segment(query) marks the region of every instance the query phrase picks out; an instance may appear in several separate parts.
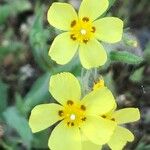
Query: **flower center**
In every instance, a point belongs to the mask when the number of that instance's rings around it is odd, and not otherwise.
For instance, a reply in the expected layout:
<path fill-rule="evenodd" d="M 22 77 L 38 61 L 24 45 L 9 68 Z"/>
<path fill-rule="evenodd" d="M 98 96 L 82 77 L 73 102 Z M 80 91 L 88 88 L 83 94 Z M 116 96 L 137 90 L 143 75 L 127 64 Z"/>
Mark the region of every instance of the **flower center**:
<path fill-rule="evenodd" d="M 88 32 L 84 29 L 81 29 L 80 32 L 82 35 L 86 35 L 87 33 Z"/>
<path fill-rule="evenodd" d="M 76 115 L 75 114 L 71 114 L 70 117 L 71 120 L 75 120 L 76 119 Z"/>
<path fill-rule="evenodd" d="M 80 43 L 85 43 L 85 44 L 91 39 L 92 39 L 96 30 L 96 29 L 93 25 L 92 27 L 92 22 L 90 21 L 88 17 L 83 17 L 83 18 L 77 21 L 78 20 L 74 20 L 72 21 L 70 27 L 71 25 L 70 38 L 74 41 L 78 41 Z"/>
<path fill-rule="evenodd" d="M 85 120 L 86 122 L 86 108 L 85 106 L 78 103 L 78 104 L 73 102 L 72 100 L 68 100 L 66 105 L 65 105 L 63 110 L 59 110 L 58 113 L 59 116 L 62 117 L 62 118 L 67 125 L 69 127 L 76 126 L 80 126 L 80 124 L 84 122 Z"/>

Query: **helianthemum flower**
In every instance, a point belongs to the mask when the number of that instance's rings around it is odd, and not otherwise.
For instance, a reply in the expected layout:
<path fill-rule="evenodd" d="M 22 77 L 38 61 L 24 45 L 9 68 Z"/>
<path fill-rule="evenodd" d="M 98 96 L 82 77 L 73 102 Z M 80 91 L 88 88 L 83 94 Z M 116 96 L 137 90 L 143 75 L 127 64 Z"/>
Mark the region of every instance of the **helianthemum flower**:
<path fill-rule="evenodd" d="M 111 120 L 115 122 L 117 125 L 112 136 L 108 142 L 109 143 L 107 143 L 112 150 L 122 150 L 123 148 L 127 143 L 128 142 L 132 142 L 134 140 L 134 136 L 129 130 L 124 127 L 120 126 L 126 123 L 128 123 L 136 121 L 140 119 L 140 113 L 138 109 L 136 108 L 126 108 L 118 110 L 115 111 L 116 107 L 115 105 L 114 108 L 108 113 L 101 115 L 100 116 L 107 120 Z M 95 84 L 94 85 L 93 89 L 96 90 L 98 90 L 102 88 L 104 86 L 99 86 L 102 81 L 101 79 L 100 81 Z"/>
<path fill-rule="evenodd" d="M 125 109 L 121 109 L 116 111 L 112 111 L 109 113 L 103 115 L 101 116 L 107 120 L 112 120 L 117 123 L 117 127 L 116 127 L 112 136 L 108 143 L 109 147 L 113 150 L 122 150 L 123 148 L 127 143 L 128 142 L 132 142 L 134 139 L 134 135 L 129 130 L 122 126 L 121 125 L 139 120 L 140 118 L 140 114 L 138 109 L 136 108 L 123 108 Z"/>
<path fill-rule="evenodd" d="M 70 73 L 60 73 L 51 77 L 49 86 L 49 90 L 54 98 L 58 101 L 59 104 L 53 104 L 55 103 L 38 105 L 32 110 L 31 115 L 29 120 L 29 124 L 33 132 L 38 132 L 42 130 L 47 128 L 57 122 L 58 123 L 52 132 L 49 140 L 48 144 L 51 150 L 91 150 L 86 148 L 91 145 L 96 144 L 95 148 L 107 142 L 108 142 L 113 133 L 117 123 L 111 120 L 107 120 L 99 115 L 105 114 L 113 109 L 115 105 L 114 97 L 109 90 L 105 87 L 100 89 L 101 90 L 92 91 L 81 100 L 81 92 L 80 85 L 77 79 Z M 82 140 L 84 136 L 87 140 Z"/>
<path fill-rule="evenodd" d="M 107 0 L 83 0 L 79 9 L 78 16 L 74 8 L 70 4 L 64 3 L 60 3 L 56 2 L 52 4 L 49 9 L 47 17 L 50 24 L 55 27 L 66 32 L 63 33 L 57 36 L 51 46 L 49 52 L 49 56 L 59 64 L 65 64 L 69 62 L 73 57 L 79 48 L 79 54 L 80 60 L 83 66 L 88 69 L 95 67 L 101 66 L 105 63 L 107 59 L 107 55 L 105 50 L 103 46 L 98 41 L 102 41 L 110 43 L 114 43 L 120 41 L 122 36 L 123 26 L 123 22 L 119 18 L 111 17 L 107 17 L 98 19 L 98 17 L 104 13 L 107 9 L 109 4 Z"/>

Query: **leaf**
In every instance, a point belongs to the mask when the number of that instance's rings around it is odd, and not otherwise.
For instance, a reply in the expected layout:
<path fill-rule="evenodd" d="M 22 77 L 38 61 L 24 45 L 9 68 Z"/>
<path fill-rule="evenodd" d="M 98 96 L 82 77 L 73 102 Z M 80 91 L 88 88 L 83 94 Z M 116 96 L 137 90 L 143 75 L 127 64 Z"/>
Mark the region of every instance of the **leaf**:
<path fill-rule="evenodd" d="M 25 11 L 31 9 L 31 7 L 32 7 L 30 2 L 26 0 L 20 0 L 22 1 L 18 0 L 9 0 L 8 2 L 12 7 L 14 12 L 15 10 L 16 13 Z"/>
<path fill-rule="evenodd" d="M 140 82 L 142 79 L 143 75 L 144 67 L 142 67 L 136 70 L 135 71 L 130 77 L 130 80 L 134 82 Z"/>
<path fill-rule="evenodd" d="M 53 129 L 49 128 L 51 129 L 47 128 L 49 129 L 44 130 L 41 132 L 35 133 L 34 135 L 33 144 L 33 148 L 38 149 L 47 149 L 48 147 L 48 143 L 47 142 L 50 136 L 50 131 L 48 131 Z"/>
<path fill-rule="evenodd" d="M 143 58 L 136 55 L 128 52 L 126 51 L 111 51 L 109 54 L 110 60 L 112 61 L 116 61 L 129 64 L 140 64 L 143 60 Z"/>
<path fill-rule="evenodd" d="M 36 62 L 42 70 L 46 71 L 50 70 L 51 66 L 51 61 L 48 55 L 48 48 L 47 41 L 49 37 L 49 35 L 50 35 L 48 30 L 44 29 L 43 24 L 44 14 L 45 16 L 43 9 L 43 7 L 39 8 L 36 16 L 31 30 L 29 36 L 30 44 L 32 48 L 32 52 L 35 60 Z"/>
<path fill-rule="evenodd" d="M 4 110 L 3 115 L 6 122 L 9 126 L 17 131 L 21 138 L 23 143 L 29 147 L 30 147 L 31 142 L 33 138 L 32 135 L 32 133 L 28 124 L 28 122 L 24 117 L 19 114 L 18 110 L 14 107 L 9 107 L 5 112 Z"/>
<path fill-rule="evenodd" d="M 24 12 L 23 11 L 31 9 L 31 3 L 29 1 L 25 0 L 20 0 L 22 1 L 18 0 L 7 0 L 7 3 L 3 5 L 0 6 L 0 25 L 6 22 L 7 21 L 9 16 L 15 15 L 20 12 Z"/>
<path fill-rule="evenodd" d="M 147 46 L 146 44 L 146 49 L 144 51 L 144 57 L 150 65 L 150 42 L 148 42 Z"/>
<path fill-rule="evenodd" d="M 0 25 L 7 21 L 7 20 L 11 13 L 10 9 L 10 5 L 4 4 L 6 5 L 1 5 L 0 8 Z"/>
<path fill-rule="evenodd" d="M 114 4 L 116 0 L 109 0 L 109 8 Z"/>
<path fill-rule="evenodd" d="M 2 112 L 6 109 L 7 105 L 8 93 L 7 95 L 8 89 L 8 85 L 4 83 L 0 80 L 0 116 Z"/>
<path fill-rule="evenodd" d="M 24 110 L 25 114 L 29 112 L 35 105 L 42 103 L 50 99 L 50 95 L 48 90 L 49 88 L 49 81 L 50 75 L 49 73 L 45 73 L 43 76 L 39 77 L 33 85 L 31 89 L 27 94 L 25 97 L 24 101 L 25 101 L 23 106 L 24 108 Z"/>

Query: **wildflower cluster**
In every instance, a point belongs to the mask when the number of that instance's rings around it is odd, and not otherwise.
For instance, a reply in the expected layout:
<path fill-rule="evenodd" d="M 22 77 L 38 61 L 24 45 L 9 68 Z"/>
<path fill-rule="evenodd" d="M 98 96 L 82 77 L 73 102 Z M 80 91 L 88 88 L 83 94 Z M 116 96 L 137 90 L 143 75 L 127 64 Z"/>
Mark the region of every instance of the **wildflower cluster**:
<path fill-rule="evenodd" d="M 48 141 L 48 145 L 51 150 L 99 150 L 106 143 L 113 150 L 120 150 L 124 147 L 126 143 L 134 140 L 134 135 L 127 129 L 122 126 L 122 124 L 137 121 L 140 117 L 139 110 L 136 108 L 126 108 L 117 110 L 117 105 L 114 97 L 110 90 L 104 85 L 104 80 L 102 79 L 92 85 L 93 87 L 90 92 L 83 96 L 81 86 L 77 78 L 72 74 L 68 72 L 64 72 L 51 76 L 49 84 L 49 91 L 57 102 L 58 103 L 42 104 L 34 107 L 29 118 L 29 124 L 33 133 L 35 133 L 45 129 L 55 124 L 55 126 Z M 107 59 L 107 54 L 100 41 L 111 43 L 117 42 L 121 40 L 123 28 L 123 23 L 120 19 L 113 17 L 107 17 L 98 19 L 98 17 L 104 13 L 108 7 L 108 0 L 83 0 L 80 7 L 78 15 L 70 4 L 62 3 L 53 3 L 48 10 L 48 20 L 50 24 L 59 29 L 65 31 L 56 37 L 49 51 L 49 56 L 59 64 L 65 64 L 69 62 L 75 54 L 78 48 L 79 50 L 79 57 L 84 68 L 89 69 L 103 65 Z"/>

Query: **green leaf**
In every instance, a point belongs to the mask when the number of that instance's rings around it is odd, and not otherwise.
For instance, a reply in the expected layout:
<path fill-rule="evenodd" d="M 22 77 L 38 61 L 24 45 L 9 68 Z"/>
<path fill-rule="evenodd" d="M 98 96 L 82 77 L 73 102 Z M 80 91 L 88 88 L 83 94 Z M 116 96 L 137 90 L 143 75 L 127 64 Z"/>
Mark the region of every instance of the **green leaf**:
<path fill-rule="evenodd" d="M 136 55 L 128 52 L 126 51 L 112 51 L 109 53 L 109 57 L 111 61 L 115 61 L 129 64 L 140 64 L 143 60 L 143 58 Z"/>
<path fill-rule="evenodd" d="M 20 0 L 22 1 L 18 0 L 6 0 L 8 5 L 11 7 L 11 14 L 10 15 L 14 14 L 12 15 L 14 15 L 20 12 L 21 12 L 31 9 L 31 7 L 32 7 L 30 2 L 26 0 Z"/>
<path fill-rule="evenodd" d="M 116 0 L 109 0 L 109 8 L 114 4 Z"/>
<path fill-rule="evenodd" d="M 49 71 L 51 67 L 51 61 L 48 55 L 48 51 L 49 47 L 48 49 L 49 46 L 47 45 L 47 41 L 50 36 L 49 31 L 45 29 L 44 30 L 43 23 L 44 15 L 45 15 L 43 7 L 42 7 L 38 9 L 37 14 L 34 21 L 32 28 L 29 35 L 30 44 L 32 48 L 32 52 L 35 60 L 36 62 L 42 70 L 47 71 Z"/>
<path fill-rule="evenodd" d="M 47 142 L 50 136 L 50 131 L 48 131 L 52 129 L 50 128 L 49 130 L 49 128 L 41 132 L 37 133 L 34 134 L 33 144 L 33 148 L 38 149 L 47 149 L 48 147 L 48 142 Z"/>
<path fill-rule="evenodd" d="M 31 142 L 33 138 L 32 133 L 28 124 L 28 122 L 24 117 L 19 114 L 18 110 L 14 107 L 10 107 L 5 111 L 4 110 L 3 115 L 6 122 L 9 126 L 17 131 L 21 138 L 23 143 L 29 147 L 30 147 Z"/>
<path fill-rule="evenodd" d="M 130 77 L 130 80 L 134 82 L 140 82 L 142 79 L 143 75 L 144 67 L 142 67 L 136 70 L 135 71 Z"/>
<path fill-rule="evenodd" d="M 150 65 L 150 41 L 147 45 L 145 50 L 144 51 L 144 57 Z"/>
<path fill-rule="evenodd" d="M 7 91 L 8 93 L 8 88 L 7 84 L 3 83 L 0 79 L 0 115 L 1 117 L 1 113 L 6 109 L 7 105 L 7 100 L 8 96 Z"/>
<path fill-rule="evenodd" d="M 27 94 L 25 97 L 24 101 L 25 101 L 23 106 L 24 108 L 25 113 L 29 113 L 27 112 L 31 111 L 32 108 L 38 104 L 42 103 L 50 99 L 50 95 L 48 90 L 49 88 L 49 81 L 50 75 L 49 73 L 45 73 L 43 76 L 39 77 L 33 85 L 31 89 Z"/>
<path fill-rule="evenodd" d="M 11 5 L 5 4 L 7 5 L 1 5 L 0 8 L 0 25 L 7 21 L 8 18 L 11 13 L 10 9 L 11 11 L 10 6 Z"/>

